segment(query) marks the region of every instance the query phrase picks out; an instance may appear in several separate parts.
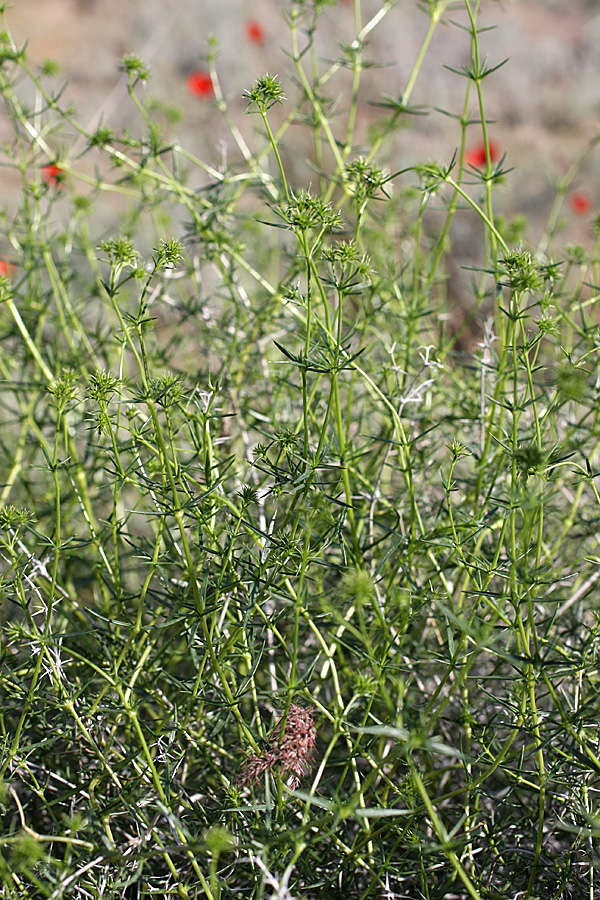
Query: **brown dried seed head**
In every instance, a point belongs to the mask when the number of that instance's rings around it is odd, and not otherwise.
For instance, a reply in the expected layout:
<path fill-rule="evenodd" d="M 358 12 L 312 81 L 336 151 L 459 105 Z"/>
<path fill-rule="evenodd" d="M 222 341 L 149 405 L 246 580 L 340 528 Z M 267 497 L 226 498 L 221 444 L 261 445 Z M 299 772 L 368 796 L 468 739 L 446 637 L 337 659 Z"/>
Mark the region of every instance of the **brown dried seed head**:
<path fill-rule="evenodd" d="M 313 719 L 313 711 L 291 703 L 283 733 L 281 736 L 281 724 L 283 716 L 279 718 L 270 736 L 268 748 L 260 754 L 252 756 L 246 760 L 240 778 L 242 784 L 259 782 L 267 771 L 271 771 L 278 765 L 282 776 L 293 773 L 292 785 L 295 789 L 300 784 L 299 780 L 305 771 L 316 741 L 316 732 Z"/>

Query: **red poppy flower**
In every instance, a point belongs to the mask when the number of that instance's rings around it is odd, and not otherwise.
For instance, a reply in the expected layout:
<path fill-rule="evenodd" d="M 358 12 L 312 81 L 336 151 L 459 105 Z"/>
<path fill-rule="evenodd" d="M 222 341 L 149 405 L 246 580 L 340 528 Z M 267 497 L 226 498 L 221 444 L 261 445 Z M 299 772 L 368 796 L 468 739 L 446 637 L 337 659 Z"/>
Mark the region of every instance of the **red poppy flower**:
<path fill-rule="evenodd" d="M 486 165 L 486 159 L 487 161 L 485 144 L 483 142 L 473 148 L 472 148 L 465 153 L 465 164 L 475 167 L 482 167 Z M 490 162 L 495 162 L 499 156 L 499 149 L 496 143 L 490 140 L 489 145 Z"/>
<path fill-rule="evenodd" d="M 262 45 L 265 43 L 266 35 L 265 31 L 261 24 L 254 20 L 246 22 L 246 34 L 249 41 L 258 45 Z"/>
<path fill-rule="evenodd" d="M 579 215 L 583 215 L 590 211 L 591 204 L 589 199 L 585 194 L 579 193 L 573 193 L 569 198 L 569 203 L 573 211 Z"/>
<path fill-rule="evenodd" d="M 42 167 L 42 177 L 45 182 L 54 186 L 59 186 L 63 184 L 64 180 L 64 172 L 57 164 L 51 163 L 53 164 L 48 164 Z"/>
<path fill-rule="evenodd" d="M 199 97 L 206 98 L 212 97 L 214 94 L 213 84 L 209 73 L 205 71 L 196 71 L 187 76 L 187 87 L 189 92 L 194 95 Z"/>
<path fill-rule="evenodd" d="M 6 260 L 0 260 L 0 277 L 7 277 L 9 278 L 13 276 L 15 271 L 15 268 L 13 264 L 5 261 Z"/>

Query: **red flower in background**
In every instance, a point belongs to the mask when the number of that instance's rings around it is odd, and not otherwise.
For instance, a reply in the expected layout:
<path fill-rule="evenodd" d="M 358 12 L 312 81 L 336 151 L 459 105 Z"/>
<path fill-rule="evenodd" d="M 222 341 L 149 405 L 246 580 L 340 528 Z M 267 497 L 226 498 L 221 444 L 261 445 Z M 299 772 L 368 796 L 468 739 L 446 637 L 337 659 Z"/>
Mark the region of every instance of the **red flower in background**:
<path fill-rule="evenodd" d="M 64 184 L 64 172 L 57 164 L 51 163 L 53 164 L 48 164 L 42 167 L 42 177 L 45 182 L 54 186 L 58 186 Z"/>
<path fill-rule="evenodd" d="M 475 167 L 481 167 L 486 165 L 486 152 L 485 145 L 483 142 L 473 148 L 472 148 L 465 153 L 465 164 Z M 489 145 L 490 162 L 495 162 L 499 156 L 499 150 L 498 145 L 494 142 L 490 140 Z"/>
<path fill-rule="evenodd" d="M 15 270 L 15 266 L 11 263 L 9 263 L 4 260 L 0 260 L 0 277 L 13 277 Z"/>
<path fill-rule="evenodd" d="M 195 71 L 188 76 L 186 81 L 188 90 L 191 94 L 199 97 L 208 98 L 214 96 L 214 91 L 211 78 L 209 73 L 205 71 Z"/>
<path fill-rule="evenodd" d="M 265 31 L 261 24 L 254 20 L 246 22 L 246 34 L 249 41 L 258 45 L 262 45 L 265 43 L 266 35 Z"/>
<path fill-rule="evenodd" d="M 583 215 L 590 211 L 591 204 L 589 199 L 585 194 L 579 193 L 573 193 L 569 198 L 569 203 L 573 211 L 579 215 Z"/>

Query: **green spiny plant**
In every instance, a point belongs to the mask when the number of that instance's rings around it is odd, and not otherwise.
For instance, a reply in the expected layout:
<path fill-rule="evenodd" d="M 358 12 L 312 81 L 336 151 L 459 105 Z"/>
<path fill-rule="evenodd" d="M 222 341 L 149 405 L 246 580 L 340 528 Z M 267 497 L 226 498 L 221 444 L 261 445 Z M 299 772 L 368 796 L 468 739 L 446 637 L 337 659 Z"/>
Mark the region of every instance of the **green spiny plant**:
<path fill-rule="evenodd" d="M 3 153 L 20 185 L 18 210 L 1 215 L 7 260 L 0 282 L 3 470 L 0 501 L 1 623 L 0 876 L 6 898 L 249 897 L 437 898 L 594 897 L 598 829 L 597 608 L 598 329 L 595 318 L 598 247 L 559 247 L 559 208 L 577 165 L 562 179 L 541 240 L 528 239 L 521 218 L 509 223 L 494 214 L 494 193 L 511 182 L 504 160 L 494 161 L 484 101 L 485 80 L 502 74 L 481 55 L 480 2 L 432 0 L 422 6 L 430 24 L 401 97 L 382 96 L 367 150 L 359 126 L 366 41 L 392 10 L 387 0 L 368 19 L 354 0 L 355 38 L 328 64 L 317 52 L 316 35 L 330 2 L 296 2 L 287 6 L 292 74 L 259 77 L 243 96 L 261 127 L 248 144 L 221 89 L 214 45 L 209 55 L 216 108 L 229 126 L 240 157 L 219 170 L 165 138 L 138 88 L 151 77 L 145 61 L 128 55 L 122 64 L 140 127 L 118 136 L 105 124 L 89 134 L 48 85 L 53 66 L 37 77 L 2 17 L 0 88 L 14 137 Z M 419 160 L 401 173 L 387 165 L 395 133 L 420 111 L 409 104 L 432 34 L 458 15 L 469 55 L 456 141 L 443 160 Z M 456 212 L 476 217 L 484 238 L 463 329 L 449 331 L 447 284 Z M 312 138 L 313 183 L 297 185 L 288 174 L 284 137 L 300 119 Z M 107 236 L 94 218 L 105 194 L 119 198 L 124 211 Z M 343 119 L 324 91 L 340 68 L 350 75 Z M 468 165 L 467 139 L 478 128 L 484 145 L 483 166 Z"/>

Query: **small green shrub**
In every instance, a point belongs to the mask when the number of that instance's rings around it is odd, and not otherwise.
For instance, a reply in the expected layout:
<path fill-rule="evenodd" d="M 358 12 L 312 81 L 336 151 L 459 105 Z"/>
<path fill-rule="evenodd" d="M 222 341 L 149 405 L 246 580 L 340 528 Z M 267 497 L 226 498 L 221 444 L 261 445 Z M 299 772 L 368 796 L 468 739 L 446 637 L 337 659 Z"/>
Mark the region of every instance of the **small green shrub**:
<path fill-rule="evenodd" d="M 542 239 L 528 242 L 522 217 L 509 222 L 494 215 L 493 197 L 511 181 L 489 133 L 483 98 L 484 81 L 502 76 L 480 52 L 479 1 L 423 3 L 430 26 L 402 97 L 383 96 L 368 150 L 357 133 L 366 40 L 392 7 L 386 0 L 368 21 L 355 0 L 356 38 L 332 64 L 321 61 L 314 45 L 324 1 L 289 4 L 291 75 L 261 77 L 244 94 L 258 130 L 248 144 L 221 91 L 213 57 L 210 88 L 241 152 L 219 171 L 167 139 L 137 88 L 151 76 L 144 61 L 128 55 L 123 63 L 139 124 L 120 136 L 104 125 L 89 134 L 48 85 L 52 66 L 37 77 L 3 21 L 0 86 L 13 133 L 2 160 L 20 181 L 18 209 L 2 213 L 3 276 L 0 280 L 2 646 L 0 874 L 5 898 L 400 898 L 593 898 L 598 831 L 598 464 L 598 246 L 560 248 L 559 213 L 569 181 L 563 178 Z M 432 33 L 453 11 L 471 48 L 455 151 L 396 173 L 389 162 L 395 133 L 418 112 L 409 102 Z M 468 304 L 452 329 L 448 294 L 455 216 L 477 218 L 484 238 Z M 296 184 L 287 176 L 285 136 L 300 119 L 314 140 L 312 183 Z M 331 75 L 348 68 L 352 91 L 334 107 L 324 94 Z"/>

